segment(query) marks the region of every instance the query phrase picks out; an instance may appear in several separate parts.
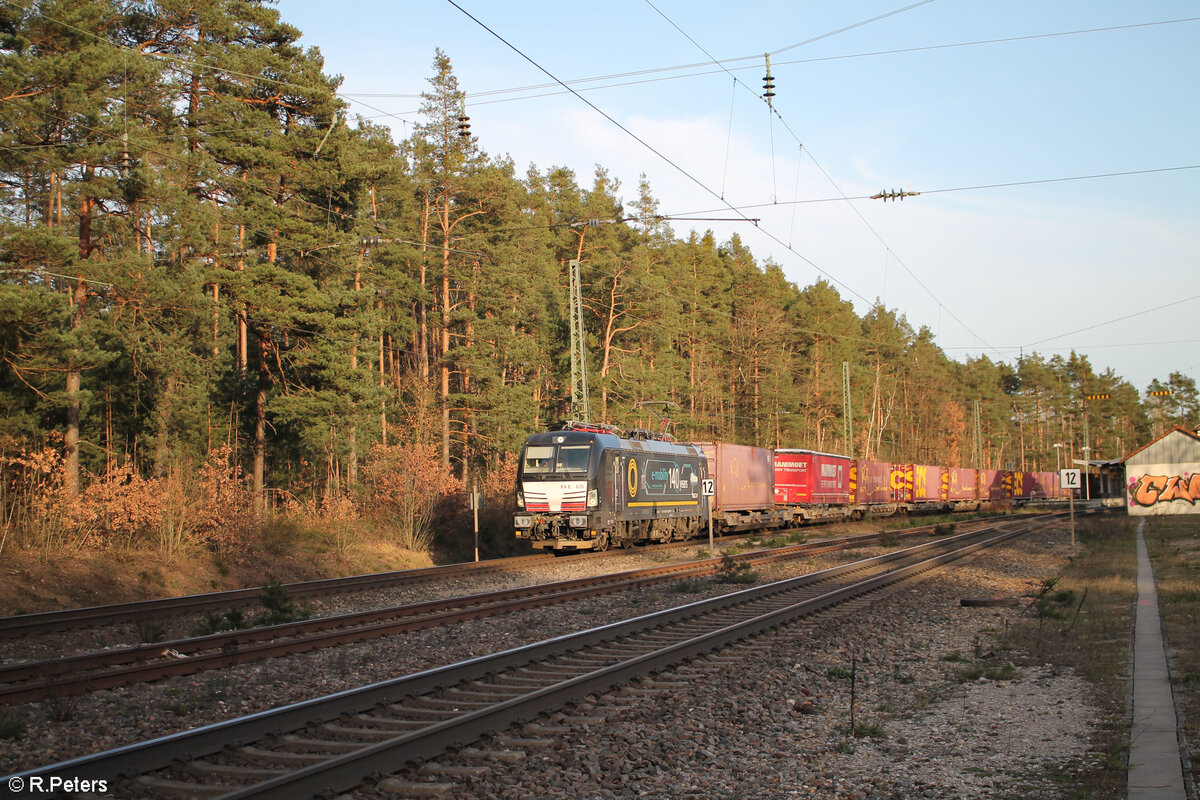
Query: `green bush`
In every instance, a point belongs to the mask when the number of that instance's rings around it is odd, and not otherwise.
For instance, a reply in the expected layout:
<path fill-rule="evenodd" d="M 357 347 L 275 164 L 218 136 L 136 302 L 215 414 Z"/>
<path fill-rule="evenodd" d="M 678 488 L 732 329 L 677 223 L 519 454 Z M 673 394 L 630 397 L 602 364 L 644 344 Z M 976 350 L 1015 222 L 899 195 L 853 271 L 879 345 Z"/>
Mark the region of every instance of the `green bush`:
<path fill-rule="evenodd" d="M 26 732 L 26 722 L 23 716 L 15 712 L 6 710 L 0 712 L 0 740 L 17 740 L 23 738 Z"/>
<path fill-rule="evenodd" d="M 752 570 L 751 565 L 746 562 L 736 561 L 727 553 L 723 555 L 717 578 L 718 582 L 730 584 L 750 584 L 756 582 L 759 578 L 758 573 Z"/>

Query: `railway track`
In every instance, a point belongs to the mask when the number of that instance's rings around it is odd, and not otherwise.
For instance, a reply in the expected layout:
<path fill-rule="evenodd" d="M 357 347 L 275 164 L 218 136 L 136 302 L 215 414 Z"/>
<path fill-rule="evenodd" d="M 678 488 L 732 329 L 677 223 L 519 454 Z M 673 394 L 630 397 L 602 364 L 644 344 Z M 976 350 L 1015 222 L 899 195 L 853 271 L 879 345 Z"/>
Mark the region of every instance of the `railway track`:
<path fill-rule="evenodd" d="M 54 659 L 0 666 L 0 703 L 13 704 L 72 695 L 211 670 L 478 618 L 631 589 L 659 582 L 712 575 L 725 567 L 722 557 L 701 560 L 378 609 L 158 643 L 117 648 Z M 804 557 L 876 543 L 889 533 L 877 533 L 819 541 L 739 554 L 730 558 L 747 566 Z M 904 538 L 929 534 L 927 527 L 903 531 Z"/>
<path fill-rule="evenodd" d="M 75 629 L 127 623 L 144 623 L 160 621 L 167 618 L 193 615 L 212 609 L 225 609 L 250 606 L 258 603 L 266 586 L 240 589 L 18 615 L 0 617 L 0 641 Z M 310 598 L 409 585 L 426 584 L 464 576 L 479 576 L 491 573 L 519 571 L 535 565 L 550 563 L 554 557 L 546 552 L 530 555 L 354 576 L 289 583 L 281 585 L 289 597 Z M 698 545 L 699 540 L 650 546 L 647 551 L 665 550 Z M 623 551 L 576 553 L 571 558 L 585 559 L 610 557 Z M 741 534 L 716 539 L 723 543 L 749 538 L 752 534 Z M 931 531 L 937 526 L 927 525 L 904 530 L 905 534 Z"/>
<path fill-rule="evenodd" d="M 370 781 L 388 790 L 386 774 L 406 763 L 426 760 L 450 748 L 641 676 L 656 672 L 796 620 L 896 584 L 968 554 L 1050 523 L 1046 520 L 1027 520 L 1005 531 L 973 531 L 833 568 L 377 684 L 11 776 L 25 782 L 49 776 L 106 781 L 106 792 L 121 797 L 295 798 L 334 794 Z"/>
<path fill-rule="evenodd" d="M 0 640 L 101 625 L 162 619 L 169 616 L 192 614 L 209 609 L 248 606 L 258 602 L 265 586 L 241 589 L 19 615 L 0 618 Z M 520 570 L 551 558 L 546 553 L 477 562 L 468 562 L 430 567 L 284 584 L 282 588 L 293 598 L 306 598 L 437 581 L 458 576 Z"/>

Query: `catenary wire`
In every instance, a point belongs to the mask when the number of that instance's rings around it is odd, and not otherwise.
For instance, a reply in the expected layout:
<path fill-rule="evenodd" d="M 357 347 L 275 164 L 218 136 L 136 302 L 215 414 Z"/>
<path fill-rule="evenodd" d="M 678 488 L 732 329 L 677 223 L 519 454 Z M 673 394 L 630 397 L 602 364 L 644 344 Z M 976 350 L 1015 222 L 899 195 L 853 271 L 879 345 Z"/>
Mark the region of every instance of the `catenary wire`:
<path fill-rule="evenodd" d="M 824 177 L 842 197 L 854 213 L 886 250 L 894 255 L 894 251 L 874 226 L 849 199 L 834 179 L 815 158 L 809 148 L 808 156 Z M 921 279 L 899 256 L 894 256 L 896 260 L 912 278 L 934 301 L 939 309 L 943 309 L 961 326 L 990 349 L 995 349 L 943 303 Z M 922 0 L 908 6 L 807 40 L 776 51 L 772 54 L 796 48 L 927 4 L 933 0 Z M 719 66 L 722 66 L 711 54 L 649 0 L 644 1 L 690 42 Z M 806 152 L 799 138 L 791 129 L 775 106 L 768 99 L 765 103 L 771 120 L 777 117 L 801 149 L 801 155 Z M 774 182 L 774 127 L 772 123 L 771 128 L 772 178 Z M 795 253 L 790 242 L 785 247 Z M 777 191 L 771 200 L 778 202 Z M 735 83 L 740 83 L 734 75 Z M 720 196 L 724 201 L 724 192 Z"/>
<path fill-rule="evenodd" d="M 1109 325 L 1185 303 L 1200 299 L 1200 295 L 1194 295 L 1161 305 L 1081 328 L 1062 334 L 1046 338 L 1022 346 L 1031 347 L 1051 341 Z"/>
<path fill-rule="evenodd" d="M 1200 164 L 1090 174 L 1040 179 L 1036 179 L 933 189 L 921 189 L 921 195 L 974 191 L 1065 182 L 1092 180 L 1200 169 Z M 872 199 L 871 195 L 845 196 L 750 204 L 736 204 L 736 210 L 745 211 L 779 206 L 837 202 L 848 200 L 865 200 Z M 706 214 L 727 210 L 726 206 L 720 208 L 692 210 L 678 213 L 685 214 Z"/>
<path fill-rule="evenodd" d="M 776 67 L 895 55 L 949 49 L 991 45 L 1060 37 L 1094 34 L 1158 26 L 1199 22 L 1200 17 L 1183 18 L 1096 28 L 922 46 L 772 62 Z M 519 87 L 467 93 L 473 106 L 565 94 L 560 83 L 544 83 Z M 613 88 L 644 83 L 704 76 L 725 72 L 758 69 L 758 64 L 729 67 L 725 65 L 746 61 L 761 62 L 762 54 L 720 59 L 720 68 L 680 75 L 671 75 L 643 80 L 609 84 L 597 87 L 582 87 L 580 91 Z M 710 67 L 711 62 L 699 62 L 683 65 L 647 69 L 564 81 L 571 85 L 651 75 L 658 73 Z M 373 93 L 343 92 L 342 96 L 350 98 L 362 97 L 380 99 L 416 99 L 419 95 L 400 93 Z M 559 89 L 553 92 L 501 100 L 485 100 L 479 99 L 500 95 L 543 90 Z M 395 113 L 400 116 L 415 114 L 416 110 Z"/>
<path fill-rule="evenodd" d="M 674 161 L 623 125 L 579 93 L 562 84 L 575 96 L 595 111 L 711 196 L 721 200 L 720 195 Z M 464 9 L 453 0 L 446 0 L 453 6 L 540 71 L 553 79 L 558 80 L 555 76 L 518 48 L 513 45 L 477 18 Z M 802 254 L 789 247 L 780 239 L 764 229 L 758 229 L 778 244 L 784 247 L 818 271 L 862 300 L 869 305 L 870 301 L 862 294 Z M 738 211 L 731 206 L 727 206 L 732 210 Z"/>

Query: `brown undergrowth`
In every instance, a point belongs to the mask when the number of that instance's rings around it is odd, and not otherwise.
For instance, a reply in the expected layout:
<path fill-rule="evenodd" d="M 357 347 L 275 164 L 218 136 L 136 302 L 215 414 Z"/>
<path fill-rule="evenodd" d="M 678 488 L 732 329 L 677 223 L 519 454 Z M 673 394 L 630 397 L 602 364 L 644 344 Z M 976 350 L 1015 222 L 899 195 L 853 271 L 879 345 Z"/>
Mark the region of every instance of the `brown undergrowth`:
<path fill-rule="evenodd" d="M 436 448 L 407 444 L 375 448 L 363 468 L 364 481 L 353 493 L 301 482 L 269 493 L 267 503 L 258 503 L 229 448 L 215 449 L 202 464 L 180 465 L 163 476 L 144 476 L 128 460 L 88 479 L 78 492 L 67 488 L 61 454 L 52 441 L 39 452 L 0 455 L 0 616 L 258 585 L 430 565 L 436 529 L 451 543 L 466 541 L 469 521 L 457 509 L 467 505 L 463 488 L 440 463 Z M 481 482 L 493 528 L 503 516 L 516 467 L 508 464 Z"/>

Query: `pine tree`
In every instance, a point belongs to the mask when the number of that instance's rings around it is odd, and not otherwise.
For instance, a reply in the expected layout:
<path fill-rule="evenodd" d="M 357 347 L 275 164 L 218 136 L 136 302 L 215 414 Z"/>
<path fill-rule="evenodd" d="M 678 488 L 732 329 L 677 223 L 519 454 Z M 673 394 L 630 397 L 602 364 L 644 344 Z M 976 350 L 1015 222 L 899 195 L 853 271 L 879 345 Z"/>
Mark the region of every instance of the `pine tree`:
<path fill-rule="evenodd" d="M 863 443 L 842 441 L 842 363 L 850 363 L 852 400 L 858 413 L 852 428 L 854 437 L 864 443 L 870 438 L 870 412 L 875 370 L 864 361 L 860 322 L 850 302 L 843 299 L 828 281 L 820 280 L 800 291 L 788 310 L 798 361 L 798 390 L 804 422 L 799 438 L 819 450 L 837 450 L 853 455 L 867 451 Z"/>
<path fill-rule="evenodd" d="M 1156 437 L 1178 425 L 1194 431 L 1200 426 L 1200 407 L 1195 380 L 1180 372 L 1171 372 L 1166 382 L 1154 378 L 1146 389 L 1150 417 L 1153 423 L 1153 433 Z"/>
<path fill-rule="evenodd" d="M 438 400 L 441 424 L 442 467 L 449 468 L 451 457 L 451 378 L 455 367 L 450 358 L 453 337 L 461 334 L 452 318 L 464 299 L 454 287 L 461 284 L 460 276 L 469 270 L 470 258 L 464 259 L 455 244 L 465 221 L 487 212 L 488 194 L 471 193 L 471 176 L 482 167 L 482 158 L 471 136 L 461 136 L 460 118 L 464 116 L 465 95 L 459 88 L 449 59 L 439 48 L 434 59 L 434 75 L 430 80 L 431 90 L 424 94 L 420 111 L 425 121 L 416 127 L 413 142 L 414 178 L 421 195 L 423 220 L 422 247 L 436 246 L 440 252 L 439 285 L 437 296 L 438 334 L 435 352 L 438 359 Z M 423 307 L 421 319 L 423 350 L 429 345 Z M 422 274 L 422 289 L 426 278 Z"/>
<path fill-rule="evenodd" d="M 125 85 L 129 58 L 118 45 L 123 16 L 113 3 L 64 0 L 54 3 L 5 8 L 0 46 L 0 98 L 0 169 L 5 185 L 18 188 L 6 197 L 6 231 L 16 260 L 26 265 L 19 274 L 24 285 L 58 293 L 62 305 L 22 350 L 13 375 L 28 374 L 63 415 L 65 486 L 72 493 L 80 487 L 80 443 L 88 393 L 83 378 L 111 358 L 98 344 L 97 333 L 106 323 L 97 314 L 105 304 L 103 295 L 121 236 L 107 210 L 122 201 L 124 107 L 113 88 Z M 49 310 L 50 306 L 35 299 L 23 308 Z M 76 243 L 72 253 L 62 247 L 68 237 Z"/>

